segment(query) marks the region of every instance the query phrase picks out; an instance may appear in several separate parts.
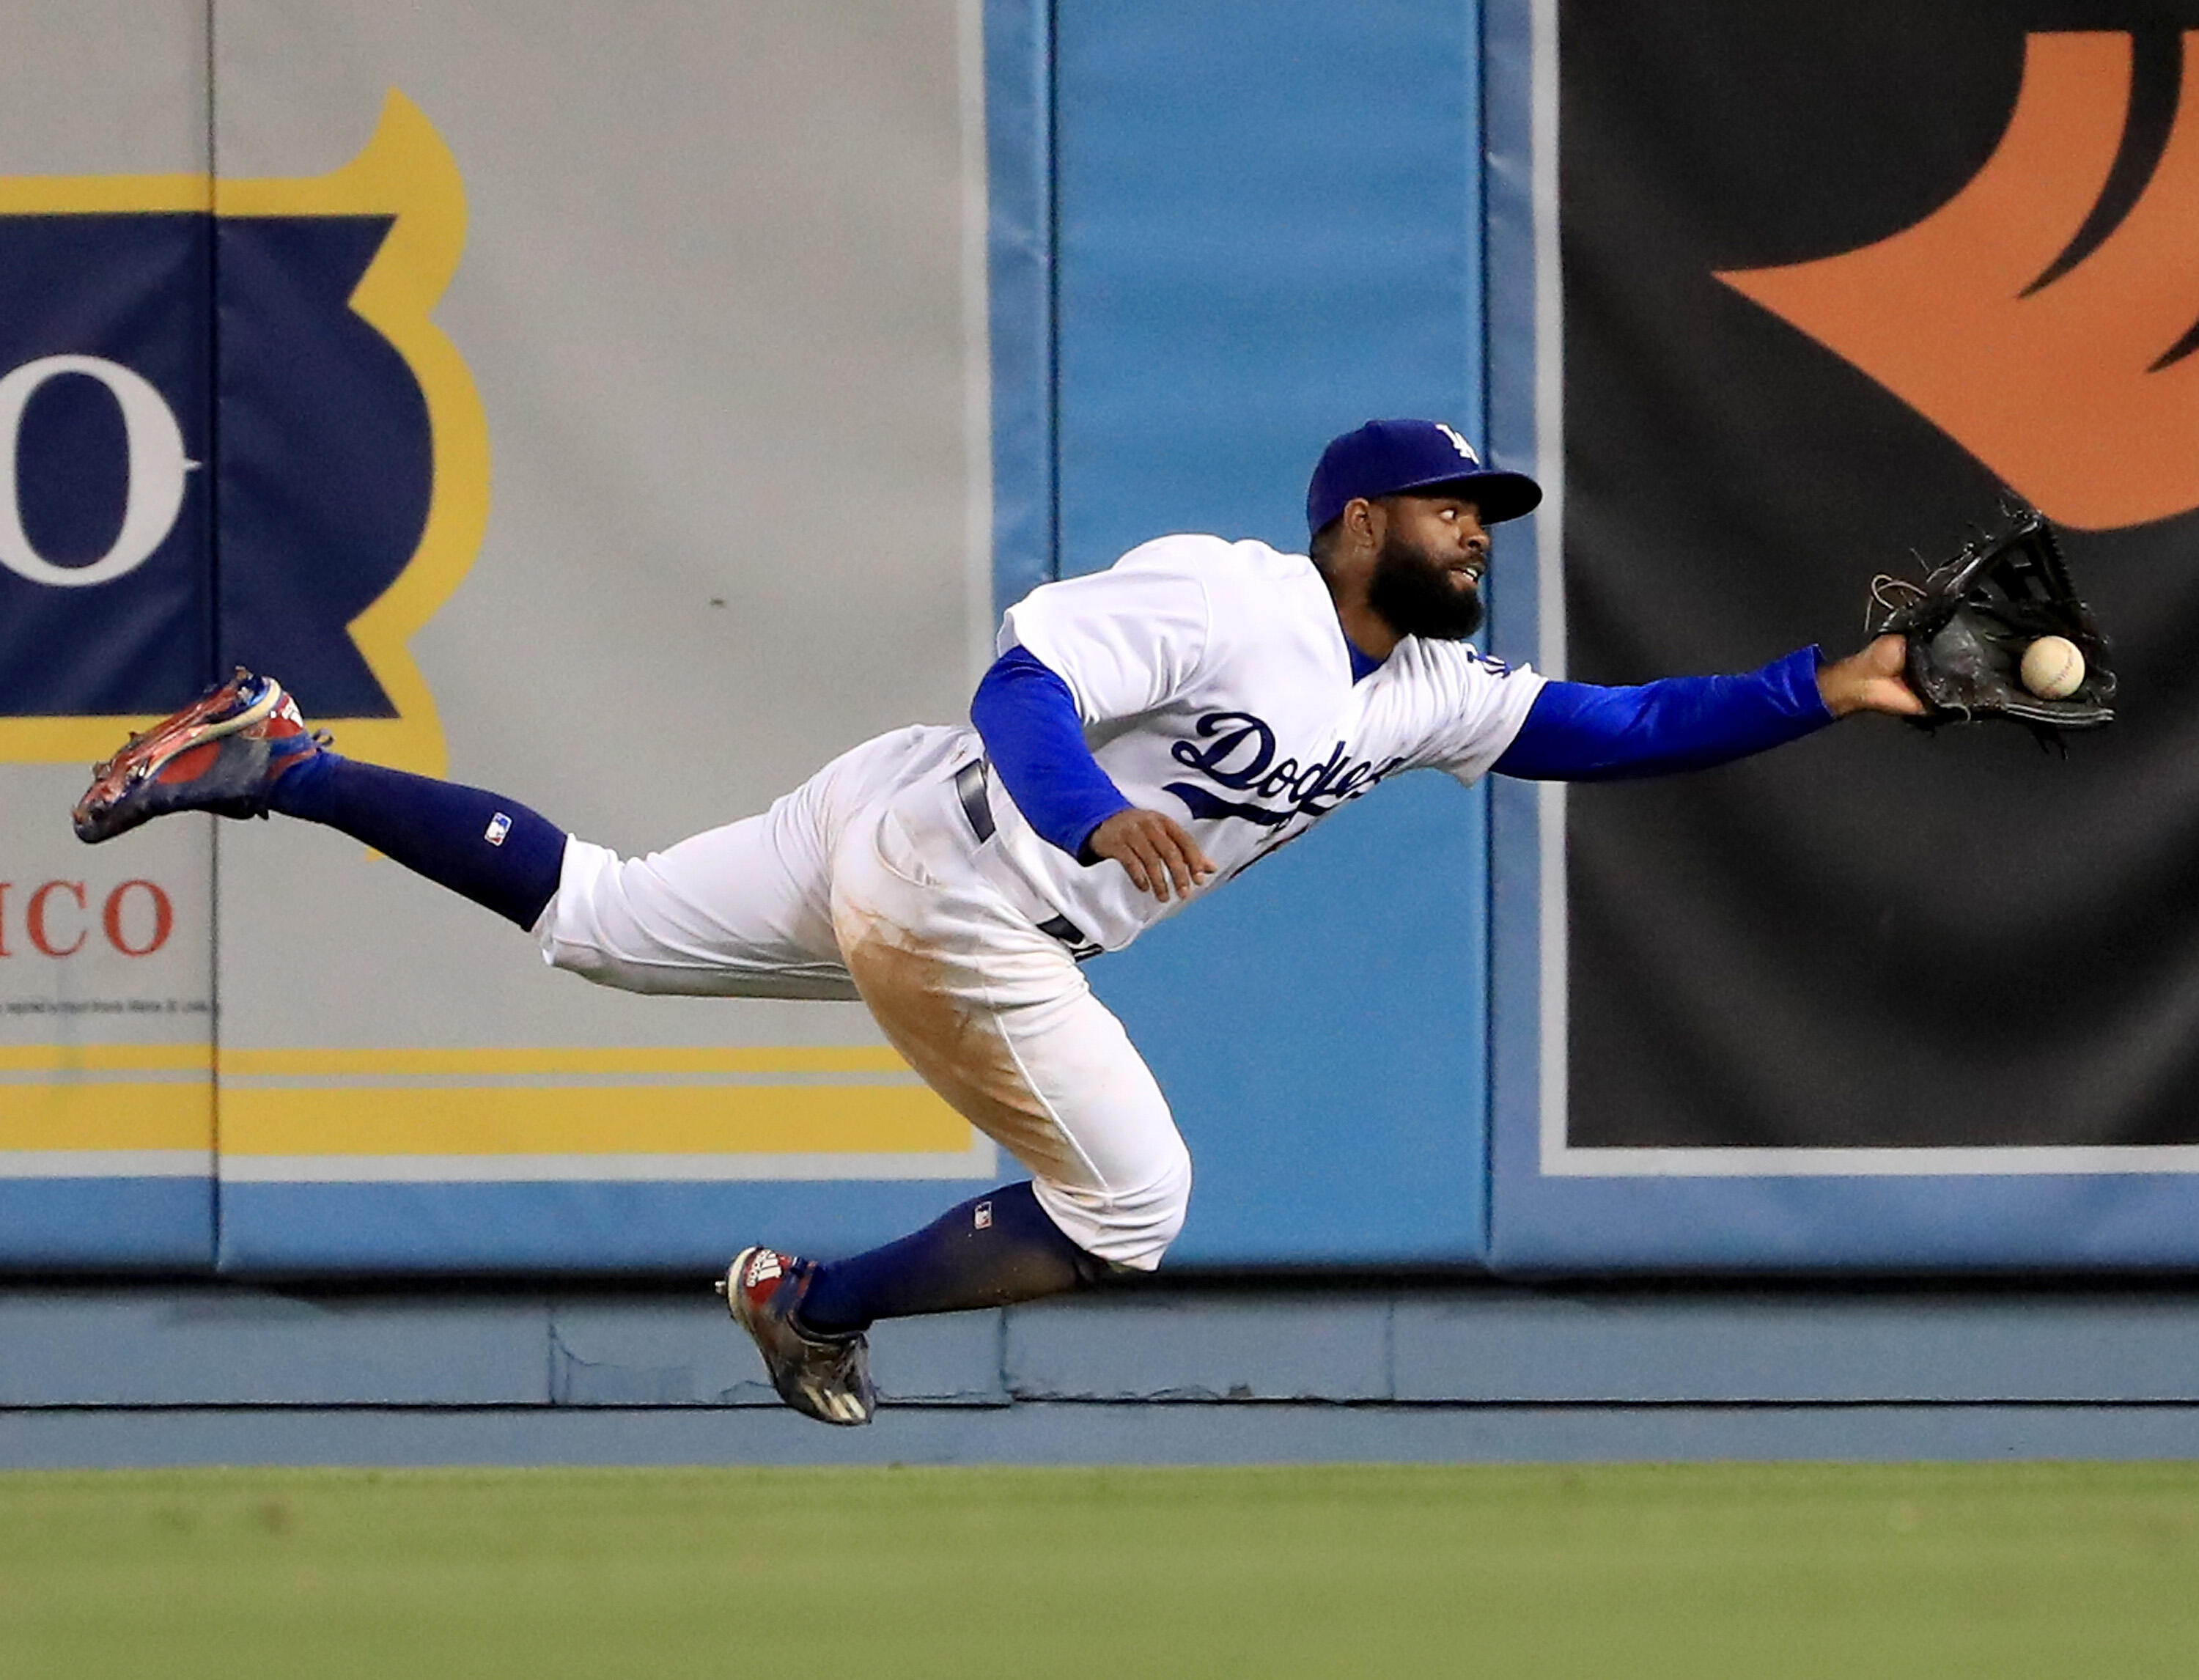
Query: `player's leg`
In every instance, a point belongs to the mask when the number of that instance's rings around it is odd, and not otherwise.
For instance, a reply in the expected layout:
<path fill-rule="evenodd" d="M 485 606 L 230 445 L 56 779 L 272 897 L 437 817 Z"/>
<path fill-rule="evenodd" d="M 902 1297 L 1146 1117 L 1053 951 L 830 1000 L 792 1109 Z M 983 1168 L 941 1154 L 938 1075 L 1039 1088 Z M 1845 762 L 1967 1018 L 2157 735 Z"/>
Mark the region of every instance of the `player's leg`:
<path fill-rule="evenodd" d="M 895 1047 L 943 1098 L 1032 1170 L 1034 1177 L 977 1196 L 915 1234 L 848 1259 L 817 1263 L 765 1247 L 743 1251 L 726 1280 L 735 1316 L 755 1336 L 779 1392 L 800 1409 L 832 1423 L 866 1421 L 872 1404 L 860 1333 L 874 1319 L 1006 1304 L 1076 1288 L 1116 1269 L 1151 1269 L 1181 1227 L 1190 1189 L 1190 1162 L 1156 1082 L 1116 1018 L 1094 997 L 1066 948 L 1018 914 L 968 866 L 968 844 L 936 824 L 930 863 L 890 812 L 842 845 L 834 860 L 833 907 L 841 949 L 870 1009 Z"/>
<path fill-rule="evenodd" d="M 907 963 L 907 953 L 871 942 L 847 951 L 866 1002 L 902 1055 L 960 1111 L 1018 1156 L 1035 1175 L 970 1199 L 916 1233 L 850 1257 L 821 1262 L 758 1245 L 737 1254 L 723 1284 L 734 1317 L 755 1338 L 775 1388 L 791 1405 L 826 1423 L 867 1423 L 876 1405 L 863 1333 L 875 1320 L 1012 1304 L 1085 1286 L 1116 1270 L 1152 1270 L 1181 1227 L 1189 1197 L 1191 1164 L 1155 1082 L 1113 1016 L 1088 992 L 1066 951 L 1027 952 L 1026 971 L 1008 989 L 987 983 L 978 965 Z M 942 1032 L 948 1012 L 960 1018 Z"/>
<path fill-rule="evenodd" d="M 557 888 L 567 835 L 529 808 L 495 793 L 342 758 L 311 730 L 278 682 L 241 671 L 193 705 L 127 744 L 114 758 L 95 769 L 93 784 L 72 814 L 79 837 L 96 844 L 155 818 L 180 811 L 206 811 L 236 818 L 281 814 L 334 827 L 524 927 L 533 927 Z"/>
<path fill-rule="evenodd" d="M 557 890 L 535 930 L 549 962 L 601 984 L 641 993 L 853 1000 L 857 995 L 834 937 L 829 900 L 831 852 L 850 811 L 874 802 L 881 790 L 949 755 L 956 731 L 917 726 L 876 738 L 840 755 L 762 813 L 683 840 L 662 852 L 627 859 L 575 836 L 566 844 Z"/>
<path fill-rule="evenodd" d="M 801 1321 L 822 1334 L 847 1334 L 864 1330 L 878 1320 L 1011 1304 L 1074 1290 L 1106 1276 L 1110 1266 L 1071 1240 L 1040 1203 L 1033 1181 L 1021 1179 L 969 1199 L 915 1233 L 856 1256 L 818 1263 L 818 1275 L 801 1304 Z"/>
<path fill-rule="evenodd" d="M 1119 1022 L 1094 995 L 1064 947 L 1018 919 L 975 928 L 966 915 L 945 942 L 936 914 L 930 926 L 913 930 L 895 920 L 872 919 L 849 940 L 846 955 L 867 1004 L 895 1047 L 942 1096 L 1033 1172 L 1033 1177 L 971 1200 L 914 1235 L 860 1256 L 822 1264 L 802 1311 L 819 1331 L 860 1330 L 874 1319 L 1012 1304 L 1079 1287 L 1117 1269 L 1152 1270 L 1179 1229 L 1187 1205 L 1192 1166 L 1162 1092 Z"/>
<path fill-rule="evenodd" d="M 487 907 L 526 930 L 534 926 L 557 888 L 568 833 L 530 808 L 500 794 L 352 760 L 324 750 L 306 756 L 273 781 L 265 796 L 268 811 L 331 827 L 410 869 Z"/>
<path fill-rule="evenodd" d="M 274 680 L 241 671 L 194 705 L 132 740 L 102 766 L 73 815 L 79 837 L 96 843 L 174 811 L 205 811 L 233 817 L 283 814 L 329 825 L 539 935 L 546 960 L 607 986 L 639 992 L 850 999 L 855 996 L 831 932 L 826 865 L 832 838 L 849 812 L 948 751 L 954 730 L 918 727 L 878 738 L 842 755 L 766 813 L 703 833 L 660 853 L 629 860 L 571 835 L 507 796 L 346 759 L 306 727 L 294 701 Z"/>
<path fill-rule="evenodd" d="M 822 1263 L 757 1245 L 737 1254 L 720 1287 L 736 1319 L 756 1340 L 774 1385 L 790 1404 L 825 1422 L 855 1425 L 869 1421 L 876 1403 L 864 1333 L 878 1320 L 1006 1305 L 1074 1290 L 1105 1276 L 1111 1268 L 1070 1239 L 1040 1203 L 1034 1181 L 1025 1179 L 967 1200 L 917 1232 L 856 1256 Z"/>

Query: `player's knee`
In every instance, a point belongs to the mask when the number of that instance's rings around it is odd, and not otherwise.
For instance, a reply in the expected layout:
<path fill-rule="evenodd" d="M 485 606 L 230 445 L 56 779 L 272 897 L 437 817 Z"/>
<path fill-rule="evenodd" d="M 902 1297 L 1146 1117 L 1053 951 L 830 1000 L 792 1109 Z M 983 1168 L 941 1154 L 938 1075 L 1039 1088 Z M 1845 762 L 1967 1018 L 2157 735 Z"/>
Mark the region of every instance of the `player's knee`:
<path fill-rule="evenodd" d="M 1192 1161 L 1187 1149 L 1178 1140 L 1165 1171 L 1152 1190 L 1146 1228 L 1151 1247 L 1150 1265 L 1156 1265 L 1181 1230 L 1187 1213 L 1193 1180 Z"/>
<path fill-rule="evenodd" d="M 1171 1140 L 1173 1146 L 1153 1164 L 1150 1175 L 1134 1185 L 1096 1191 L 1039 1183 L 1039 1193 L 1066 1231 L 1084 1250 L 1113 1266 L 1143 1271 L 1154 1269 L 1182 1228 L 1187 1210 L 1192 1181 L 1191 1158 L 1179 1140 Z"/>
<path fill-rule="evenodd" d="M 628 877 L 636 864 L 608 849 L 572 837 L 568 841 L 559 884 L 533 928 L 546 964 L 607 988 L 644 994 L 682 990 L 667 981 L 661 965 L 637 960 L 634 954 L 649 948 L 644 923 L 631 899 Z"/>
<path fill-rule="evenodd" d="M 534 930 L 546 965 L 575 975 L 596 984 L 616 989 L 645 992 L 651 990 L 649 974 L 622 960 L 598 938 L 590 936 L 592 931 L 570 915 L 560 921 L 557 900 L 553 898 Z"/>
<path fill-rule="evenodd" d="M 598 903 L 615 884 L 619 860 L 615 852 L 570 836 L 563 855 L 558 886 L 545 907 L 533 930 L 546 964 L 594 978 L 612 962 L 602 936 L 602 916 Z"/>
<path fill-rule="evenodd" d="M 623 990 L 644 989 L 633 983 L 633 977 L 621 963 L 597 946 L 545 937 L 541 939 L 545 961 L 553 968 L 578 976 L 597 984 Z"/>

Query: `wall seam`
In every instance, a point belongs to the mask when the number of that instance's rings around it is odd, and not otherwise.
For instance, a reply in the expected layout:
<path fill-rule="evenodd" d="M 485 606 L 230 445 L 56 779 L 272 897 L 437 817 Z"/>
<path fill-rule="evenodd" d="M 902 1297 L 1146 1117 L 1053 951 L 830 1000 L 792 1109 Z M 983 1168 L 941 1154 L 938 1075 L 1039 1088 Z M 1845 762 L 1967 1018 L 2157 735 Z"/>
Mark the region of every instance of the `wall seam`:
<path fill-rule="evenodd" d="M 1044 137 L 1044 208 L 1046 296 L 1044 331 L 1046 349 L 1047 462 L 1047 485 L 1048 541 L 1045 575 L 1056 580 L 1063 575 L 1061 405 L 1061 227 L 1059 20 L 1060 0 L 1041 0 L 1041 51 L 1045 70 L 1042 131 Z"/>
<path fill-rule="evenodd" d="M 1481 1184 L 1478 1222 L 1479 1262 L 1485 1267 L 1491 1259 L 1496 1190 L 1494 1141 L 1497 1112 L 1496 1065 L 1497 1027 L 1498 947 L 1498 858 L 1496 802 L 1492 789 L 1484 789 L 1482 819 L 1484 934 L 1481 957 L 1483 987 L 1483 1079 L 1480 1150 Z M 1475 97 L 1474 228 L 1477 247 L 1479 376 L 1479 411 L 1477 419 L 1481 447 L 1491 458 L 1495 457 L 1491 257 L 1489 172 L 1492 149 L 1489 101 L 1489 0 L 1465 0 L 1474 6 L 1473 75 Z M 1394 1391 L 1394 1304 L 1391 1315 L 1392 1394 Z"/>
<path fill-rule="evenodd" d="M 220 219 L 219 213 L 218 0 L 207 0 L 205 11 L 206 158 L 209 209 L 207 245 L 207 459 L 202 468 L 207 507 L 207 681 L 218 681 L 224 652 L 220 508 L 221 460 Z M 225 1229 L 220 1058 L 223 1034 L 221 942 L 221 837 L 219 820 L 209 817 L 208 891 L 209 1100 L 211 1125 L 209 1170 L 210 1266 L 217 1274 L 224 1269 Z"/>
<path fill-rule="evenodd" d="M 994 534 L 991 604 L 996 615 L 1034 587 L 1059 575 L 1057 304 L 1052 0 L 985 0 L 983 8 L 989 377 Z"/>

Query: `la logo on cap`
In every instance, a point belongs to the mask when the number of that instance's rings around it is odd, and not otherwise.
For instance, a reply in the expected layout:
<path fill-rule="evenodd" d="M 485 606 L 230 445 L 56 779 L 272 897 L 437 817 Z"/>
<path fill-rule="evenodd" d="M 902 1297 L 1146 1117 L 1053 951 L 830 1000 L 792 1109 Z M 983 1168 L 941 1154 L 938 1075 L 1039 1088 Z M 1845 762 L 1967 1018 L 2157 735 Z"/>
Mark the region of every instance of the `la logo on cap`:
<path fill-rule="evenodd" d="M 1472 446 L 1454 428 L 1445 423 L 1433 423 L 1436 429 L 1446 437 L 1465 460 L 1473 464 L 1479 465 L 1479 458 Z"/>

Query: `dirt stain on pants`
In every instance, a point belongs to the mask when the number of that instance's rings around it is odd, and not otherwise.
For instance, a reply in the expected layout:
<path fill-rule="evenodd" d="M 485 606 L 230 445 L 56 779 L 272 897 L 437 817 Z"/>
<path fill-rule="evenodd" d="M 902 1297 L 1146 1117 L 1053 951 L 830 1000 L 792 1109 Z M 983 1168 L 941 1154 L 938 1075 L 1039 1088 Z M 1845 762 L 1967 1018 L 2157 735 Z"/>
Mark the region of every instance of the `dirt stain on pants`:
<path fill-rule="evenodd" d="M 863 1000 L 893 1047 L 943 1100 L 1036 1174 L 1060 1185 L 1094 1188 L 1093 1169 L 1055 1123 L 1023 1072 L 995 1013 L 957 993 L 954 965 L 936 954 L 918 949 L 905 931 L 878 918 L 844 909 L 839 918 L 843 955 Z"/>

